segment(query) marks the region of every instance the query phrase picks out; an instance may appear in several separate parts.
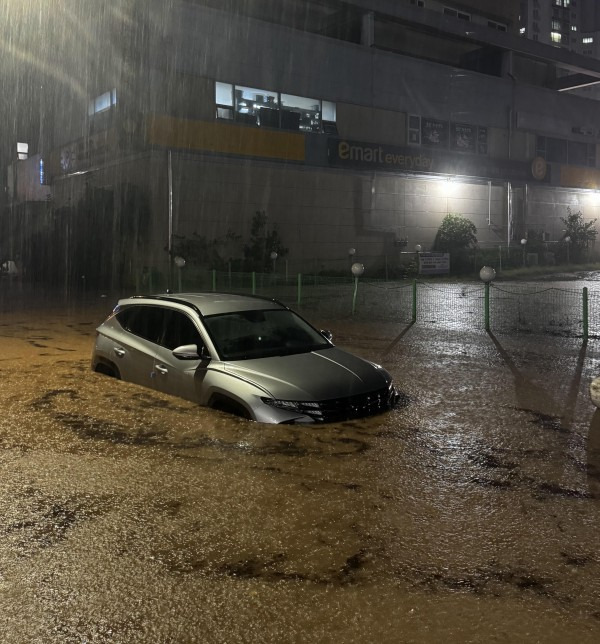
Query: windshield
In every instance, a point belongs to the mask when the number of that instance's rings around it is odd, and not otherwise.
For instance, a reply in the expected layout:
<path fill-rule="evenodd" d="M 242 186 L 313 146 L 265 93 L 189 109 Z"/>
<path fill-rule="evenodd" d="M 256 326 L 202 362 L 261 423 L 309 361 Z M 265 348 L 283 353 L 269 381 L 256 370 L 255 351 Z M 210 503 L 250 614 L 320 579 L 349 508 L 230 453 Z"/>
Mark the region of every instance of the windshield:
<path fill-rule="evenodd" d="M 241 360 L 308 352 L 332 346 L 320 333 L 292 311 L 277 309 L 275 310 L 255 310 L 235 312 L 204 317 L 204 322 L 221 358 L 225 360 Z"/>

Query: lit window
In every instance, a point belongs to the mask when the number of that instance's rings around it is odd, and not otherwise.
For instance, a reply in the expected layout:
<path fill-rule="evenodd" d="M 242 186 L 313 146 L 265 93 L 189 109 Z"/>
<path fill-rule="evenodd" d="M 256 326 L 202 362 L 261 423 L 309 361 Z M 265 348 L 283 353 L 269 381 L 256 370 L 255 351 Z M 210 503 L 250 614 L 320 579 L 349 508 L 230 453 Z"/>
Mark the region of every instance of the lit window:
<path fill-rule="evenodd" d="M 89 101 L 88 110 L 88 115 L 90 116 L 107 110 L 116 105 L 117 100 L 116 93 L 116 88 L 113 89 L 104 93 Z"/>
<path fill-rule="evenodd" d="M 525 27 L 521 27 L 520 30 L 520 34 L 523 35 L 526 33 L 526 29 Z"/>
<path fill-rule="evenodd" d="M 233 85 L 228 83 L 216 82 L 215 86 L 216 96 L 216 103 L 220 105 L 228 106 L 233 107 Z"/>
<path fill-rule="evenodd" d="M 257 126 L 314 132 L 330 132 L 335 129 L 336 113 L 336 104 L 328 101 L 260 89 L 239 86 L 227 83 L 215 82 L 216 118 L 244 123 Z"/>
<path fill-rule="evenodd" d="M 562 27 L 561 22 L 557 20 L 552 20 L 552 24 L 551 27 L 553 31 L 560 32 Z"/>
<path fill-rule="evenodd" d="M 577 31 L 577 26 L 575 25 L 571 25 L 571 31 L 575 31 L 573 32 Z"/>
<path fill-rule="evenodd" d="M 312 131 L 318 132 L 321 128 L 321 109 L 319 100 L 286 94 L 281 94 L 281 128 L 286 129 Z"/>
<path fill-rule="evenodd" d="M 234 105 L 235 115 L 235 120 L 239 122 L 254 125 L 262 124 L 274 127 L 278 127 L 279 119 L 279 102 L 277 93 L 261 89 L 237 86 L 234 87 L 234 95 L 235 101 Z"/>
<path fill-rule="evenodd" d="M 21 160 L 26 160 L 28 157 L 28 143 L 18 142 L 17 145 L 17 151 L 18 159 Z"/>
<path fill-rule="evenodd" d="M 593 37 L 585 37 L 582 39 L 582 43 L 585 44 L 590 44 L 594 42 L 594 41 Z"/>
<path fill-rule="evenodd" d="M 556 43 L 560 43 L 562 39 L 561 34 L 556 32 L 551 32 L 551 38 L 552 42 Z"/>
<path fill-rule="evenodd" d="M 324 121 L 336 122 L 336 104 L 332 102 L 328 101 L 322 101 L 322 117 Z"/>
<path fill-rule="evenodd" d="M 215 87 L 216 113 L 217 118 L 220 119 L 233 120 L 233 85 L 228 83 L 216 82 Z"/>

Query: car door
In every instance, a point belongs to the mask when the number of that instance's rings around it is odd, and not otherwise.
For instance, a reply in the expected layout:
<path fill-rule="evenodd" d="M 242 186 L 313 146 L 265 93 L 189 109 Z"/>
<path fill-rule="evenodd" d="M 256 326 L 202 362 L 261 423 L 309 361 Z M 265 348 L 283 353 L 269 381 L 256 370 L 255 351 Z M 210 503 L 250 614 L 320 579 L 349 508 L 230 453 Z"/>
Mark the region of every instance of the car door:
<path fill-rule="evenodd" d="M 156 349 L 164 327 L 164 308 L 140 305 L 126 308 L 116 316 L 123 330 L 111 338 L 111 348 L 114 359 L 122 379 L 144 386 L 153 387 L 153 372 Z"/>
<path fill-rule="evenodd" d="M 172 351 L 177 347 L 185 345 L 196 344 L 200 352 L 204 344 L 204 340 L 194 321 L 186 313 L 176 310 L 169 310 L 165 312 L 163 335 L 156 351 L 153 370 L 154 374 L 153 383 L 155 388 L 164 393 L 181 397 L 192 401 L 201 402 L 201 389 L 211 360 L 205 359 L 181 359 L 174 356 Z"/>

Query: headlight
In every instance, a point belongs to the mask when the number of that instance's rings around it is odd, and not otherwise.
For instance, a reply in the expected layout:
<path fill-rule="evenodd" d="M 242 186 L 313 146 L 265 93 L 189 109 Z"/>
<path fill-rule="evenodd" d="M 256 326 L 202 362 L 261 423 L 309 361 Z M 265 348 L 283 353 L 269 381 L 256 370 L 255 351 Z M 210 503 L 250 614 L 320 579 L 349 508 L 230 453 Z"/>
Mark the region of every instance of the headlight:
<path fill-rule="evenodd" d="M 262 402 L 270 406 L 291 412 L 320 416 L 321 414 L 320 410 L 320 405 L 318 402 L 296 401 L 283 400 L 261 397 Z"/>
<path fill-rule="evenodd" d="M 264 397 L 260 399 L 266 404 L 270 406 L 290 411 L 299 411 L 300 406 L 298 402 L 292 401 L 281 400 Z"/>

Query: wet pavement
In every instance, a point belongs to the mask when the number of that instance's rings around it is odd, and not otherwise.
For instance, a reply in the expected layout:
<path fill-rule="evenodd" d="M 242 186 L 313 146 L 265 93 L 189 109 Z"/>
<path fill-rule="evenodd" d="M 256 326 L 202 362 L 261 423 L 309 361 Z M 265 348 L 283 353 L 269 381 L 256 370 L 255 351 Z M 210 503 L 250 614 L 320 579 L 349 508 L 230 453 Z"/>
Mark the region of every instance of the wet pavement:
<path fill-rule="evenodd" d="M 94 330 L 109 307 L 106 302 L 98 307 L 0 312 L 0 642 L 208 642 L 336 642 L 600 642 L 600 413 L 588 402 L 588 381 L 600 372 L 600 342 L 542 336 L 500 336 L 419 326 L 361 323 L 355 320 L 314 320 L 332 330 L 338 345 L 385 364 L 404 393 L 401 405 L 391 413 L 371 419 L 318 427 L 267 426 L 240 420 L 88 371 Z"/>

